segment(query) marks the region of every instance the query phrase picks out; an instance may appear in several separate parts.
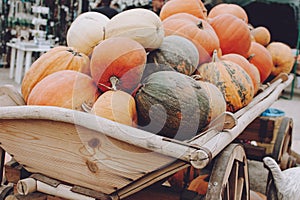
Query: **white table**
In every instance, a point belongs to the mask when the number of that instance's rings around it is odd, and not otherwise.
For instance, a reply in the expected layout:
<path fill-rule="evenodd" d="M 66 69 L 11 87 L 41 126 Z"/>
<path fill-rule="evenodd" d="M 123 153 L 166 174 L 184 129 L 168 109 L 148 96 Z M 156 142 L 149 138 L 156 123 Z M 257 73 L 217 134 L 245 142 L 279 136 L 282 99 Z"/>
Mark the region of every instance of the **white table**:
<path fill-rule="evenodd" d="M 20 84 L 22 80 L 23 75 L 23 71 L 27 72 L 30 67 L 32 63 L 32 52 L 37 52 L 41 53 L 46 52 L 52 47 L 49 45 L 38 45 L 32 42 L 22 42 L 14 43 L 8 42 L 10 43 L 5 44 L 11 48 L 10 69 L 9 78 L 14 78 L 15 82 L 19 83 Z M 24 63 L 24 55 L 25 57 L 25 66 Z"/>

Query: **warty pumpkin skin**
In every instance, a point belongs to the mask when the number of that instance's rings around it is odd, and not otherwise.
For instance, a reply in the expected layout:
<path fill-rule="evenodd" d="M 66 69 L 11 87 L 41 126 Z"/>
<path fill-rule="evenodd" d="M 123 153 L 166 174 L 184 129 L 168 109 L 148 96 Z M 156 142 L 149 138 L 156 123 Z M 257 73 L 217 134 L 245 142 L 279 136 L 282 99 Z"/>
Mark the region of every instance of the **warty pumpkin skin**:
<path fill-rule="evenodd" d="M 48 75 L 55 72 L 63 70 L 73 70 L 81 72 L 90 75 L 90 61 L 88 57 L 84 54 L 77 52 L 74 48 L 63 46 L 57 46 L 42 55 L 34 62 L 26 73 L 22 81 L 21 88 L 21 92 L 26 102 L 28 97 L 28 96 L 35 85 L 44 78 Z"/>
<path fill-rule="evenodd" d="M 133 9 L 127 10 L 117 14 L 106 24 L 105 29 L 105 39 L 116 37 L 128 37 L 138 42 L 148 51 L 158 48 L 161 44 L 163 40 L 164 36 L 164 31 L 161 20 L 155 13 L 147 9 L 139 8 L 135 8 Z"/>
<path fill-rule="evenodd" d="M 129 94 L 120 90 L 109 90 L 100 95 L 100 96 L 96 101 L 93 106 L 91 110 L 91 113 L 111 120 L 120 123 L 130 126 L 136 127 L 137 123 L 137 119 L 136 104 L 134 98 Z"/>
<path fill-rule="evenodd" d="M 118 83 L 116 84 L 116 88 L 130 93 L 136 88 L 139 83 L 140 83 L 146 62 L 147 57 L 146 52 L 142 45 L 130 38 L 124 37 L 114 37 L 105 40 L 96 46 L 91 57 L 91 61 L 90 65 L 91 71 L 91 75 L 94 80 L 97 84 L 100 90 L 103 92 L 107 91 L 112 85 L 110 81 L 111 77 L 115 77 L 118 79 Z"/>
<path fill-rule="evenodd" d="M 104 33 L 104 28 L 107 23 L 110 19 L 108 17 L 100 13 L 96 12 L 86 12 L 81 14 L 77 17 L 75 19 L 71 24 L 67 32 L 66 38 L 68 46 L 76 49 L 80 52 L 85 54 L 88 56 L 90 55 L 94 47 L 101 42 L 104 38 L 105 32 Z"/>
<path fill-rule="evenodd" d="M 147 76 L 157 71 L 166 70 L 175 70 L 179 72 L 184 74 L 189 75 L 193 74 L 197 67 L 199 62 L 199 58 L 198 51 L 194 44 L 189 40 L 183 37 L 175 35 L 171 35 L 165 37 L 161 46 L 157 49 L 150 52 L 147 56 L 147 64 L 143 76 Z"/>
<path fill-rule="evenodd" d="M 226 110 L 230 112 L 235 112 L 245 106 L 249 104 L 253 98 L 254 94 L 254 90 L 252 81 L 250 77 L 244 69 L 237 64 L 233 62 L 225 60 L 219 60 L 217 57 L 217 52 L 215 51 L 212 62 L 201 65 L 198 69 L 200 75 L 202 80 L 209 82 L 217 86 L 222 93 L 226 101 L 227 106 Z"/>
<path fill-rule="evenodd" d="M 150 132 L 168 137 L 184 140 L 192 137 L 196 135 L 201 131 L 205 129 L 209 122 L 210 107 L 208 97 L 206 92 L 197 81 L 186 75 L 173 71 L 160 71 L 152 74 L 147 77 L 135 94 L 135 98 L 137 106 L 139 127 Z"/>
<path fill-rule="evenodd" d="M 93 81 L 91 77 L 83 73 L 71 70 L 62 70 L 51 74 L 46 77 L 38 83 L 36 85 L 32 90 L 28 98 L 27 105 L 35 105 L 56 106 L 71 109 L 83 111 L 82 104 L 86 104 L 87 106 L 92 107 L 99 95 L 98 89 L 96 85 Z"/>
<path fill-rule="evenodd" d="M 221 14 L 231 14 L 241 19 L 247 24 L 248 22 L 248 16 L 245 10 L 240 6 L 236 4 L 226 3 L 222 3 L 218 4 L 213 7 L 212 8 L 208 14 L 208 18 L 212 18 L 217 16 Z"/>
<path fill-rule="evenodd" d="M 243 21 L 237 17 L 231 14 L 221 14 L 214 17 L 209 20 L 209 24 L 212 26 L 216 33 L 219 39 L 221 49 L 223 54 L 234 53 L 240 54 L 244 56 L 246 55 L 250 48 L 251 44 L 251 36 L 250 31 L 247 24 Z"/>
<path fill-rule="evenodd" d="M 270 53 L 272 58 L 273 64 L 272 70 L 271 73 L 272 76 L 276 76 L 280 74 L 281 73 L 290 73 L 293 67 L 295 60 L 292 50 L 287 44 L 280 42 L 271 42 L 266 48 Z"/>

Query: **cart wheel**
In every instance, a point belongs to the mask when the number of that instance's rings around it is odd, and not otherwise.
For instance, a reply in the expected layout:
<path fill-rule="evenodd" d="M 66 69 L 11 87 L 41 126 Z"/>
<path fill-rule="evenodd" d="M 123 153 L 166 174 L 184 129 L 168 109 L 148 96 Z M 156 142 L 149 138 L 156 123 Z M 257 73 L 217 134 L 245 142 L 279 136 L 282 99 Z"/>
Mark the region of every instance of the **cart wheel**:
<path fill-rule="evenodd" d="M 272 152 L 273 157 L 280 165 L 281 170 L 282 170 L 295 166 L 296 162 L 296 159 L 290 155 L 291 153 L 292 132 L 293 126 L 293 122 L 292 118 L 284 117 L 279 127 L 277 137 L 274 145 L 273 154 Z"/>
<path fill-rule="evenodd" d="M 214 199 L 231 200 L 233 199 L 238 200 L 249 200 L 250 196 L 249 181 L 248 167 L 247 160 L 245 152 L 243 148 L 240 144 L 231 144 L 216 157 L 214 165 L 211 174 L 207 192 L 206 197 L 207 200 L 216 200 Z"/>

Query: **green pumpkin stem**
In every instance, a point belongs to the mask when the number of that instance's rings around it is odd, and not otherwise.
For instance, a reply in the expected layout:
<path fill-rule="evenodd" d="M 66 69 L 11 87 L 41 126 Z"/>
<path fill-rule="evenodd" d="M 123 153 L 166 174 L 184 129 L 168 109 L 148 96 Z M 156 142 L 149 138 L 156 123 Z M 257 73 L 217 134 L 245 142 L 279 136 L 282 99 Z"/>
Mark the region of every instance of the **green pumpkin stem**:
<path fill-rule="evenodd" d="M 111 76 L 110 79 L 111 85 L 112 83 L 112 88 L 113 90 L 117 90 L 117 88 L 116 87 L 119 82 L 119 81 L 118 77 L 114 76 Z"/>

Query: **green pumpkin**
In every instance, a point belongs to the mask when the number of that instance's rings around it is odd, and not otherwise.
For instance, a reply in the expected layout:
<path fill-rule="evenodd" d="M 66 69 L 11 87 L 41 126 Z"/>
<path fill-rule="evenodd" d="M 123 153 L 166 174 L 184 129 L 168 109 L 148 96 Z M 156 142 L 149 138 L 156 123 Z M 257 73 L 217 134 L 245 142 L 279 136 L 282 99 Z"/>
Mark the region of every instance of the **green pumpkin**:
<path fill-rule="evenodd" d="M 138 120 L 139 128 L 160 135 L 181 140 L 189 139 L 196 135 L 207 127 L 211 118 L 209 95 L 201 86 L 201 84 L 192 78 L 186 75 L 173 71 L 159 71 L 161 72 L 156 72 L 148 76 L 144 81 L 141 87 L 136 91 L 135 98 L 137 104 Z"/>

